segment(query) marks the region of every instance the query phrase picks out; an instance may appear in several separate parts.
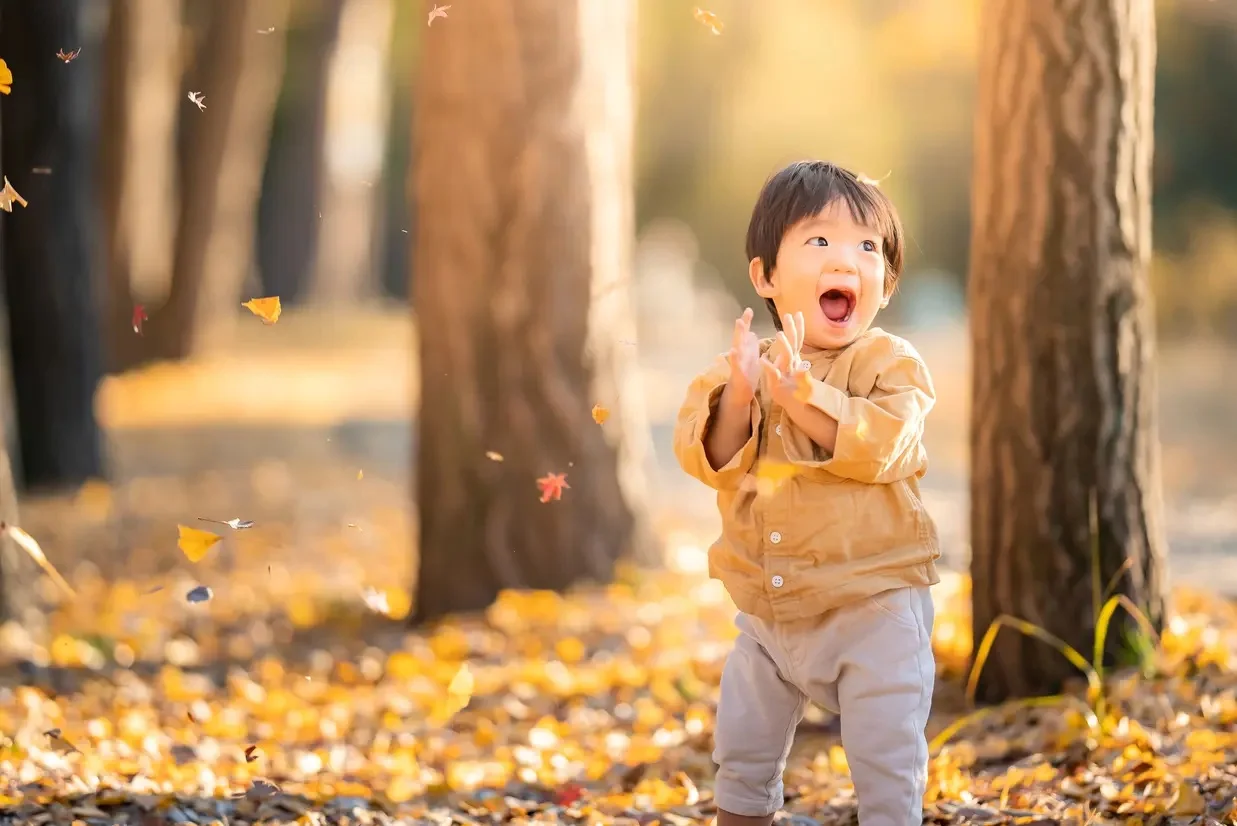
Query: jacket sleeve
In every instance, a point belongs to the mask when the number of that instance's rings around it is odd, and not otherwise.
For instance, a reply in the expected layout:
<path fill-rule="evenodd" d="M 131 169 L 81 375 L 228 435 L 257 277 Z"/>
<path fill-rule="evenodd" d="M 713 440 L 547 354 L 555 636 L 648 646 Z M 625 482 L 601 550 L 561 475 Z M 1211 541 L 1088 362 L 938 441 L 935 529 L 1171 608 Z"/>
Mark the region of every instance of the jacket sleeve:
<path fill-rule="evenodd" d="M 869 397 L 851 396 L 843 390 L 816 380 L 807 404 L 825 413 L 838 422 L 837 438 L 832 456 L 796 427 L 784 427 L 783 443 L 788 459 L 794 463 L 827 471 L 838 476 L 866 483 L 885 484 L 913 476 L 926 468 L 927 459 L 922 440 L 926 416 L 935 403 L 935 391 L 926 366 L 915 353 L 882 347 L 870 369 L 875 369 L 875 380 Z"/>
<path fill-rule="evenodd" d="M 704 447 L 704 437 L 716 418 L 718 402 L 731 372 L 724 354 L 708 369 L 691 381 L 677 418 L 674 433 L 674 451 L 679 464 L 685 472 L 716 490 L 737 490 L 742 479 L 751 469 L 755 462 L 762 415 L 758 396 L 750 404 L 750 420 L 751 434 L 746 442 L 724 466 L 715 470 L 707 458 Z"/>

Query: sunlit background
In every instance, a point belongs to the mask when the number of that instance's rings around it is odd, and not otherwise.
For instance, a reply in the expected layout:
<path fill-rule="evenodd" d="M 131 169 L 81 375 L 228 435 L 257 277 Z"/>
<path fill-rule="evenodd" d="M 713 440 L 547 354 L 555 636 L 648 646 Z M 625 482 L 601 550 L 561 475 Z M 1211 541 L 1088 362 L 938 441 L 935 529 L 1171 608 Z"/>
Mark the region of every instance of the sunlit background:
<path fill-rule="evenodd" d="M 109 3 L 98 0 L 84 23 L 82 53 L 64 72 L 94 72 L 101 139 L 99 218 L 116 213 L 111 260 L 123 255 L 136 301 L 156 308 L 168 292 L 175 245 L 177 152 L 218 104 L 208 94 L 203 112 L 185 97 L 219 71 L 240 71 L 237 111 L 219 173 L 222 207 L 205 243 L 207 283 L 203 328 L 186 360 L 111 371 L 95 402 L 107 434 L 112 487 L 91 485 L 71 498 L 29 497 L 21 504 L 26 523 L 45 532 L 49 547 L 84 548 L 91 562 L 78 573 L 176 569 L 167 526 L 196 516 L 267 519 L 283 532 L 264 538 L 263 555 L 287 552 L 291 572 L 348 595 L 381 578 L 405 611 L 416 525 L 409 488 L 418 393 L 415 307 L 408 311 L 415 218 L 407 190 L 419 45 L 443 26 L 470 26 L 466 1 L 428 27 L 420 4 L 382 0 L 254 0 L 228 66 L 209 53 L 206 1 L 132 0 L 109 24 Z M 826 157 L 878 179 L 900 207 L 909 235 L 906 274 L 880 325 L 911 338 L 932 366 L 939 399 L 928 428 L 931 467 L 923 485 L 953 570 L 966 567 L 968 367 L 965 289 L 978 0 L 717 0 L 710 8 L 725 26 L 717 36 L 695 19 L 686 0 L 639 3 L 635 267 L 629 278 L 638 314 L 637 346 L 654 448 L 646 469 L 672 566 L 699 573 L 717 523 L 711 493 L 678 470 L 669 447 L 671 425 L 688 379 L 726 346 L 731 320 L 750 303 L 765 331 L 771 329 L 746 280 L 743 237 L 755 192 L 774 167 L 799 157 Z M 1237 95 L 1237 5 L 1206 0 L 1162 0 L 1159 5 L 1155 178 L 1155 262 L 1164 478 L 1174 577 L 1228 587 L 1224 564 L 1237 536 L 1237 398 L 1228 379 L 1237 369 L 1237 128 L 1227 111 Z M 285 311 L 276 327 L 262 325 L 238 304 L 257 295 L 280 295 Z M 40 196 L 40 177 L 15 169 L 9 177 L 27 198 Z M 103 330 L 109 344 L 134 337 L 126 315 Z M 293 565 L 308 546 L 326 549 L 312 565 Z M 59 518 L 66 502 L 99 520 Z M 122 23 L 128 39 L 123 49 L 107 38 Z M 123 96 L 107 85 L 123 66 Z M 114 136 L 124 111 L 130 131 Z"/>

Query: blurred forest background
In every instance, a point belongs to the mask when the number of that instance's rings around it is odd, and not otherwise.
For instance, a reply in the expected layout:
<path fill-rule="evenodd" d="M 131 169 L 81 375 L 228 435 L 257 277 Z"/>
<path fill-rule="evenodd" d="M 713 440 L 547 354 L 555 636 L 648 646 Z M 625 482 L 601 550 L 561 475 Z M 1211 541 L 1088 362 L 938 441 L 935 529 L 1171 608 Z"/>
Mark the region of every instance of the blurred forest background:
<path fill-rule="evenodd" d="M 331 550 L 299 574 L 343 593 L 374 581 L 408 583 L 416 525 L 409 511 L 413 442 L 423 366 L 416 364 L 413 241 L 417 226 L 409 186 L 419 54 L 444 27 L 469 25 L 470 5 L 461 1 L 427 26 L 421 4 L 379 0 L 61 0 L 52 28 L 37 32 L 19 0 L 0 5 L 0 52 L 14 73 L 13 94 L 1 100 L 5 176 L 31 206 L 2 216 L 11 353 L 8 441 L 27 529 L 47 537 L 45 547 L 88 548 L 74 582 L 116 569 L 167 574 L 177 563 L 144 525 L 203 517 L 268 519 L 286 527 L 263 551 L 297 558 L 308 544 Z M 907 274 L 880 325 L 913 338 L 933 368 L 940 398 L 929 427 L 928 504 L 940 523 L 949 562 L 966 566 L 968 367 L 965 294 L 979 0 L 716 1 L 710 8 L 725 25 L 719 36 L 695 19 L 686 0 L 638 3 L 635 101 L 636 262 L 629 278 L 636 315 L 635 351 L 652 438 L 643 454 L 655 517 L 674 564 L 699 571 L 716 525 L 711 493 L 679 472 L 669 449 L 670 428 L 687 380 L 726 345 L 731 320 L 754 300 L 746 279 L 742 238 L 758 186 L 774 168 L 797 157 L 825 157 L 879 179 L 901 209 L 910 237 Z M 1237 95 L 1237 5 L 1206 0 L 1159 0 L 1155 117 L 1154 266 L 1165 491 L 1174 576 L 1210 581 L 1237 537 L 1237 398 L 1226 378 L 1237 370 L 1237 125 L 1227 111 Z M 265 326 L 239 305 L 252 297 L 278 295 L 285 309 L 276 327 Z M 92 449 L 91 423 L 67 421 L 81 393 L 93 393 L 100 436 Z M 49 270 L 73 280 L 74 307 L 39 286 Z M 71 251 L 57 240 L 68 225 L 81 227 L 85 246 Z M 409 610 L 392 585 L 393 613 Z"/>

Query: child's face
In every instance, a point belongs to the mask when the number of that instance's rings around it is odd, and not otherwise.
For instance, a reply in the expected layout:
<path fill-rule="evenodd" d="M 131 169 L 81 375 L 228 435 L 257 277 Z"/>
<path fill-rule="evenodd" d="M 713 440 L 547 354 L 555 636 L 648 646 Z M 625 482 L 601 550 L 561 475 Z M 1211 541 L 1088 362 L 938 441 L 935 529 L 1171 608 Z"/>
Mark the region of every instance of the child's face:
<path fill-rule="evenodd" d="M 874 229 L 855 223 L 845 202 L 835 201 L 815 216 L 804 220 L 788 229 L 781 242 L 774 267 L 767 280 L 760 259 L 750 261 L 749 274 L 756 292 L 763 298 L 772 298 L 780 316 L 802 312 L 806 327 L 805 345 L 817 349 L 835 349 L 848 345 L 869 328 L 879 310 L 886 305 L 884 239 Z"/>

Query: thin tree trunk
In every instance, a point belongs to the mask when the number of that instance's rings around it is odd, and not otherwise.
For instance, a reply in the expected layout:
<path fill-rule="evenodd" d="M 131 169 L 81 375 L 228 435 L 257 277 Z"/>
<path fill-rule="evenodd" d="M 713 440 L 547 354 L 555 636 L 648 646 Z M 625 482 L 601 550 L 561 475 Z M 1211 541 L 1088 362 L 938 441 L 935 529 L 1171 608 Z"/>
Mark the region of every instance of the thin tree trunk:
<path fill-rule="evenodd" d="M 1089 656 L 1093 648 L 1098 597 L 1110 584 L 1140 607 L 1157 627 L 1164 620 L 1167 589 L 1157 441 L 1152 315 L 1147 273 L 1151 247 L 1150 197 L 1155 36 L 1153 0 L 1079 4 L 1055 0 L 998 0 L 983 7 L 973 206 L 970 289 L 973 378 L 971 522 L 974 630 L 977 645 L 992 621 L 1003 612 L 1041 626 Z M 980 680 L 979 697 L 987 701 L 1055 692 L 1077 671 L 1059 653 L 1008 628 L 1000 632 Z M 1120 611 L 1109 632 L 1105 659 L 1128 662 L 1135 627 Z"/>
<path fill-rule="evenodd" d="M 20 449 L 20 481 L 26 488 L 61 489 L 103 474 L 101 438 L 94 414 L 94 393 L 101 376 L 100 340 L 92 276 L 92 222 L 94 189 L 91 184 L 96 59 L 85 53 L 98 50 L 86 27 L 87 0 L 51 0 L 39 3 L 5 0 L 0 7 L 0 50 L 14 76 L 13 93 L 3 99 L 4 128 L 0 149 L 4 174 L 30 204 L 3 216 L 3 252 L 10 347 Z M 70 50 L 83 46 L 83 56 L 67 66 L 55 57 L 58 49 Z M 50 168 L 50 174 L 33 172 L 37 168 Z"/>
<path fill-rule="evenodd" d="M 144 336 L 127 339 L 136 345 L 121 360 L 127 367 L 156 359 L 183 359 L 196 349 L 207 328 L 221 332 L 236 320 L 244 285 L 252 270 L 254 225 L 263 162 L 266 154 L 273 111 L 282 77 L 283 36 L 289 0 L 211 0 L 208 31 L 185 89 L 205 95 L 205 111 L 191 111 L 182 121 L 184 148 L 170 290 L 164 305 L 150 312 Z M 184 96 L 182 107 L 195 106 Z M 273 27 L 271 34 L 259 33 Z"/>
<path fill-rule="evenodd" d="M 344 0 L 293 0 L 295 27 L 288 34 L 285 99 L 276 113 L 259 204 L 257 253 L 264 294 L 281 296 L 285 306 L 295 304 L 308 290 L 316 256 L 324 175 L 326 82 L 329 59 L 337 39 Z"/>
<path fill-rule="evenodd" d="M 414 294 L 418 318 L 422 381 L 417 476 L 420 530 L 420 565 L 413 619 L 422 622 L 450 612 L 483 609 L 505 588 L 563 589 L 582 580 L 608 581 L 619 556 L 649 539 L 637 517 L 639 466 L 622 446 L 626 438 L 641 436 L 627 385 L 631 359 L 621 342 L 632 326 L 627 294 L 632 228 L 631 158 L 633 4 L 627 0 L 479 0 L 427 30 L 421 58 L 414 153 L 417 212 Z M 540 502 L 536 480 L 550 472 L 568 474 L 561 501 Z M 589 414 L 595 401 L 611 407 L 613 416 L 600 428 Z"/>
<path fill-rule="evenodd" d="M 180 103 L 188 103 L 181 92 L 179 39 L 180 3 L 169 0 L 112 0 L 107 31 L 105 89 L 102 98 L 103 133 L 100 137 L 102 218 L 105 228 L 106 300 L 104 309 L 109 371 L 130 362 L 141 345 L 132 324 L 134 304 L 152 305 L 165 299 L 169 287 L 174 226 L 176 117 Z"/>

